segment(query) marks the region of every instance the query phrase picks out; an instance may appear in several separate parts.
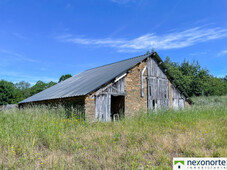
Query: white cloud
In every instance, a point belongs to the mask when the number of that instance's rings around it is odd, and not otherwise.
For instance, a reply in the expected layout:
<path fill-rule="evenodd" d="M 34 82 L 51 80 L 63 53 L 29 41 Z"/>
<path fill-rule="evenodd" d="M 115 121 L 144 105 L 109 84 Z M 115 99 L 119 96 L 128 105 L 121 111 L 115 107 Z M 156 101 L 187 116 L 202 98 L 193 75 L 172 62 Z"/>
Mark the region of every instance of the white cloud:
<path fill-rule="evenodd" d="M 12 35 L 19 39 L 25 40 L 29 40 L 31 39 L 21 34 L 16 32 L 12 32 Z"/>
<path fill-rule="evenodd" d="M 206 55 L 208 53 L 205 51 L 201 51 L 203 52 L 197 52 L 191 53 L 188 55 L 195 56 Z"/>
<path fill-rule="evenodd" d="M 224 50 L 220 52 L 219 51 L 218 56 L 222 56 L 227 55 L 227 50 Z"/>
<path fill-rule="evenodd" d="M 227 37 L 227 28 L 218 28 L 220 27 L 212 28 L 207 28 L 207 29 L 199 27 L 194 27 L 196 28 L 191 28 L 186 30 L 177 32 L 173 32 L 166 34 L 158 35 L 154 33 L 148 33 L 132 39 L 127 39 L 119 38 L 121 39 L 103 38 L 99 39 L 83 38 L 77 37 L 69 34 L 60 36 L 61 37 L 57 37 L 58 40 L 65 42 L 69 42 L 77 44 L 86 45 L 90 45 L 110 47 L 116 48 L 120 51 L 137 51 L 149 49 L 154 48 L 156 51 L 157 49 L 162 50 L 182 48 L 194 45 L 198 43 L 199 43 L 222 38 Z"/>
<path fill-rule="evenodd" d="M 0 70 L 0 77 L 7 77 L 7 80 L 11 81 L 12 80 L 14 81 L 12 82 L 27 81 L 31 84 L 33 85 L 39 80 L 46 82 L 48 82 L 52 81 L 57 82 L 58 80 L 57 78 L 44 76 L 35 76 L 22 73 L 21 72 L 9 71 Z"/>
<path fill-rule="evenodd" d="M 16 53 L 11 51 L 0 49 L 0 55 L 1 53 L 4 54 L 0 56 L 2 58 L 7 58 L 8 60 L 9 56 L 12 60 L 13 62 L 13 60 L 16 61 L 23 61 L 35 63 L 39 62 L 35 60 L 27 57 L 21 54 Z"/>

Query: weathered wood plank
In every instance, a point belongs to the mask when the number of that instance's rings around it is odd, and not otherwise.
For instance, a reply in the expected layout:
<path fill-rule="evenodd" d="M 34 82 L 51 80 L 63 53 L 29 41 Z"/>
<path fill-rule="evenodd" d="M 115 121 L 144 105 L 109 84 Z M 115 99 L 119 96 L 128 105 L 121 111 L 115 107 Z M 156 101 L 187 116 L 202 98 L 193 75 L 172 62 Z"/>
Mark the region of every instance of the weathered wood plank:
<path fill-rule="evenodd" d="M 172 93 L 173 105 L 173 109 L 175 109 L 184 108 L 185 98 L 183 94 L 181 94 L 181 92 L 177 89 L 178 88 L 172 85 Z"/>
<path fill-rule="evenodd" d="M 147 60 L 147 67 L 148 75 L 147 79 L 148 91 L 148 109 L 155 109 L 155 110 L 159 108 L 168 108 L 169 106 L 169 81 L 157 62 L 154 58 L 150 58 L 152 59 Z"/>
<path fill-rule="evenodd" d="M 97 94 L 96 92 L 95 110 L 96 113 L 95 114 L 96 119 L 103 122 L 107 121 L 111 121 L 111 95 L 116 95 L 114 96 L 121 95 L 125 95 L 125 78 L 123 77 L 116 82 L 109 85 L 108 85 L 102 89 L 101 88 Z"/>
<path fill-rule="evenodd" d="M 111 120 L 110 113 L 110 95 L 106 94 L 103 94 L 96 96 L 96 104 L 95 113 L 96 111 L 95 115 L 96 119 L 103 122 L 105 121 L 109 121 Z"/>

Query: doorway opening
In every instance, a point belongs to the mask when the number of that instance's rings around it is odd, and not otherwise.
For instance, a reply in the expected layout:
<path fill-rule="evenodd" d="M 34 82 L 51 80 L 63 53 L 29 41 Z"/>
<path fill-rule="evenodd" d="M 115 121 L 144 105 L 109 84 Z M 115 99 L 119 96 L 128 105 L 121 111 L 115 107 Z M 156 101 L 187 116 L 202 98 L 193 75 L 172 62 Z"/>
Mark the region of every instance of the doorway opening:
<path fill-rule="evenodd" d="M 125 107 L 125 96 L 115 96 L 111 95 L 111 117 L 112 121 L 115 121 L 120 119 L 124 117 Z"/>

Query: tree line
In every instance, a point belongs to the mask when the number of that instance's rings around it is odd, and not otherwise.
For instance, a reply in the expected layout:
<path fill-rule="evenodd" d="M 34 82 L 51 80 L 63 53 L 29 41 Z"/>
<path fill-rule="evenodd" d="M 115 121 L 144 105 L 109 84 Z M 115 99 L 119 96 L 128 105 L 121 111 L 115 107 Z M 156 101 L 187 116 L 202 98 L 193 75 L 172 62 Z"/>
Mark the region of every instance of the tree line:
<path fill-rule="evenodd" d="M 13 83 L 5 80 L 1 80 L 0 83 L 0 105 L 10 104 L 14 104 L 19 102 L 27 98 L 44 90 L 52 86 L 58 84 L 55 82 L 51 81 L 47 83 L 44 82 L 40 80 L 36 82 L 36 84 L 32 86 L 31 85 L 30 83 L 23 81 L 18 82 L 20 83 Z M 67 75 L 62 75 L 59 80 L 58 83 L 65 80 L 68 78 L 72 77 L 72 75 L 70 74 L 65 74 Z"/>
<path fill-rule="evenodd" d="M 216 95 L 218 96 L 227 94 L 227 74 L 225 77 L 221 78 L 216 77 L 210 74 L 208 69 L 202 68 L 198 61 L 194 61 L 190 63 L 190 62 L 185 60 L 181 63 L 180 64 L 176 62 L 171 61 L 169 57 L 166 57 L 165 61 L 164 62 L 172 76 L 176 79 L 180 86 L 182 86 L 185 91 L 190 97 L 195 96 L 212 96 Z"/>
<path fill-rule="evenodd" d="M 186 93 L 190 96 L 196 96 L 227 95 L 227 75 L 223 78 L 219 78 L 214 76 L 210 74 L 208 70 L 204 68 L 202 68 L 198 61 L 191 62 L 184 60 L 182 63 L 172 62 L 168 56 L 164 61 L 164 62 L 168 69 L 171 74 L 176 80 L 184 89 Z M 46 83 L 40 80 L 35 83 L 32 87 L 30 83 L 23 81 L 14 84 L 14 83 L 2 80 L 0 82 L 0 105 L 4 104 L 8 104 L 17 103 L 22 100 L 40 92 L 58 83 L 52 81 L 48 83 Z M 58 82 L 59 83 L 73 76 L 69 74 L 61 76 Z"/>

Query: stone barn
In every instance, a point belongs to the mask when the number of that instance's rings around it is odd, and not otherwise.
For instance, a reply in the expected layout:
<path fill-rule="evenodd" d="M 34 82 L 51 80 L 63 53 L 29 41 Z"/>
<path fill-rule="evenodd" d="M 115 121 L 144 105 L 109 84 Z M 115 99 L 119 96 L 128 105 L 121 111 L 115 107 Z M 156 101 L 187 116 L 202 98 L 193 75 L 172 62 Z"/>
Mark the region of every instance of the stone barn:
<path fill-rule="evenodd" d="M 69 108 L 80 108 L 78 113 L 84 114 L 86 120 L 91 121 L 110 121 L 123 117 L 132 116 L 142 109 L 143 111 L 156 110 L 162 108 L 171 108 L 175 109 L 182 108 L 189 106 L 192 102 L 187 95 L 174 79 L 168 71 L 165 65 L 157 53 L 153 51 L 153 53 L 148 54 L 109 64 L 99 67 L 87 70 L 72 77 L 20 102 L 18 107 L 23 107 L 29 105 L 38 105 L 42 104 L 49 105 L 62 105 Z"/>

